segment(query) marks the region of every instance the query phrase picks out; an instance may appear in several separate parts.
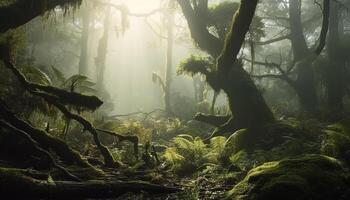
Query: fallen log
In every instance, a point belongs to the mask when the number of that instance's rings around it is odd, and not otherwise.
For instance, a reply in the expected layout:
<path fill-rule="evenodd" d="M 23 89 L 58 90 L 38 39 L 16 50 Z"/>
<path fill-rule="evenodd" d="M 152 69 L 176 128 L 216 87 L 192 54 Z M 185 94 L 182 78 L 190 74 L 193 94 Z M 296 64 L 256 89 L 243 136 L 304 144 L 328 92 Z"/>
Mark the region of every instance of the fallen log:
<path fill-rule="evenodd" d="M 182 189 L 177 188 L 148 183 L 149 182 L 135 181 L 126 182 L 120 181 L 101 181 L 93 180 L 81 182 L 65 181 L 45 181 L 36 179 L 4 168 L 0 168 L 0 192 L 2 196 L 8 196 L 14 199 L 20 198 L 33 199 L 43 198 L 44 199 L 71 199 L 94 198 L 114 198 L 129 192 L 134 193 L 138 193 L 142 191 L 152 194 L 162 194 L 180 192 Z"/>

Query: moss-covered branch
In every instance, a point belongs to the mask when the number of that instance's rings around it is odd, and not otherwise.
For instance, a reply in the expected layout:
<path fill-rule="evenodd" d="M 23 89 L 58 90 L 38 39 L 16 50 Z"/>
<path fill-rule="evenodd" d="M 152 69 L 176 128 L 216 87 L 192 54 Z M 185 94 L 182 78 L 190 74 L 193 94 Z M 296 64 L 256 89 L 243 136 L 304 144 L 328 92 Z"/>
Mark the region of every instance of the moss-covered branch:
<path fill-rule="evenodd" d="M 54 106 L 62 112 L 68 119 L 72 119 L 76 121 L 83 126 L 84 130 L 85 130 L 89 131 L 92 135 L 95 143 L 99 149 L 103 157 L 104 157 L 105 165 L 109 167 L 114 167 L 116 163 L 115 163 L 113 158 L 109 150 L 106 146 L 101 143 L 97 132 L 93 125 L 87 120 L 81 116 L 77 114 L 75 114 L 69 111 L 62 103 L 58 101 L 58 97 L 52 95 L 48 93 L 40 91 L 35 87 L 33 87 L 33 84 L 29 83 L 23 75 L 12 63 L 12 62 L 8 60 L 5 57 L 4 63 L 7 68 L 11 70 L 16 77 L 27 91 L 36 96 L 38 96 L 44 99 L 49 104 Z"/>
<path fill-rule="evenodd" d="M 133 143 L 134 150 L 134 154 L 137 159 L 138 157 L 138 146 L 139 140 L 137 136 L 129 135 L 122 135 L 111 131 L 99 129 L 96 129 L 96 130 L 110 135 L 114 137 L 116 137 L 118 138 L 118 142 L 127 141 L 131 142 L 132 143 Z M 128 134 L 130 134 L 129 132 Z"/>
<path fill-rule="evenodd" d="M 81 0 L 15 0 L 14 3 L 4 6 L 0 7 L 0 33 L 5 32 L 10 29 L 16 28 L 20 26 L 25 24 L 36 17 L 42 15 L 46 12 L 53 9 L 57 6 L 63 7 L 61 8 L 66 9 L 72 6 L 80 5 Z"/>
<path fill-rule="evenodd" d="M 0 191 L 3 196 L 9 196 L 15 199 L 23 198 L 28 199 L 78 199 L 93 198 L 91 199 L 100 198 L 111 198 L 120 196 L 128 192 L 138 192 L 145 191 L 152 194 L 170 193 L 179 192 L 182 190 L 174 187 L 170 187 L 143 182 L 132 181 L 128 182 L 116 181 L 100 181 L 94 180 L 82 182 L 56 181 L 51 183 L 47 181 L 39 180 L 22 174 L 17 171 L 9 170 L 5 168 L 0 168 Z"/>

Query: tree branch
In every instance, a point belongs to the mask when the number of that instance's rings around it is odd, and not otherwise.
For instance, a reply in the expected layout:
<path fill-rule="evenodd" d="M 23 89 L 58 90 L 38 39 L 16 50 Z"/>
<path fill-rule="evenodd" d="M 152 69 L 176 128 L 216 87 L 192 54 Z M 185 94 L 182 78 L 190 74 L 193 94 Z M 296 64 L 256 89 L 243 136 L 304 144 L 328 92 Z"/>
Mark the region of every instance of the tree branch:
<path fill-rule="evenodd" d="M 330 0 L 324 0 L 323 3 L 323 18 L 322 27 L 320 35 L 320 37 L 319 41 L 320 41 L 318 46 L 314 52 L 317 55 L 319 55 L 325 47 L 327 34 L 329 25 L 330 7 Z"/>
<path fill-rule="evenodd" d="M 5 32 L 10 29 L 16 28 L 28 22 L 38 16 L 43 14 L 48 11 L 53 9 L 57 6 L 60 6 L 68 10 L 69 6 L 80 5 L 81 0 L 16 0 L 15 2 L 7 6 L 0 7 L 0 33 Z"/>

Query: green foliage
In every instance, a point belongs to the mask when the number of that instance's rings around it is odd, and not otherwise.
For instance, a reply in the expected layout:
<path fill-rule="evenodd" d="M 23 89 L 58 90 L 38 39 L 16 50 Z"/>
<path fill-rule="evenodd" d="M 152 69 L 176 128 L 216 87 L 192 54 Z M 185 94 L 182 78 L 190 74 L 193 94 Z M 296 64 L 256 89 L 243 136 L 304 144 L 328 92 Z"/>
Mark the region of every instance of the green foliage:
<path fill-rule="evenodd" d="M 21 70 L 23 74 L 26 78 L 29 81 L 33 83 L 44 85 L 52 85 L 52 83 L 51 79 L 45 72 L 41 70 L 36 66 L 25 66 L 27 67 L 22 67 L 22 70 Z"/>
<path fill-rule="evenodd" d="M 203 142 L 199 137 L 193 137 L 190 135 L 182 134 L 172 140 L 173 146 L 166 150 L 163 156 L 166 162 L 172 165 L 172 170 L 176 173 L 180 175 L 192 174 L 198 170 L 202 167 L 209 164 L 217 164 L 218 157 L 222 151 L 226 138 L 220 137 L 212 138 L 209 146 L 206 146 Z"/>
<path fill-rule="evenodd" d="M 214 65 L 213 60 L 212 62 L 210 58 L 207 58 L 203 57 L 192 55 L 190 57 L 182 61 L 178 67 L 177 68 L 177 74 L 186 74 L 192 76 L 193 76 L 198 73 L 200 73 L 204 74 L 212 69 L 213 69 Z"/>
<path fill-rule="evenodd" d="M 209 7 L 209 11 L 208 15 L 209 26 L 211 26 L 216 30 L 214 30 L 222 40 L 226 37 L 225 36 L 226 32 L 230 25 L 232 18 L 233 14 L 238 10 L 239 4 L 239 3 L 229 1 L 225 1 L 218 4 Z"/>

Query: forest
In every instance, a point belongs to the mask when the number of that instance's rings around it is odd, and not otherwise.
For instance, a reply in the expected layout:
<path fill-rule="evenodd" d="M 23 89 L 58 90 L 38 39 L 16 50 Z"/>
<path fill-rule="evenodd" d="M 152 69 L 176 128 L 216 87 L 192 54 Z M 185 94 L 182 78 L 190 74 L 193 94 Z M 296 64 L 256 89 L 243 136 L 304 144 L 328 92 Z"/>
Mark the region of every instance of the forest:
<path fill-rule="evenodd" d="M 229 199 L 236 200 L 349 200 L 350 194 L 350 0 L 344 0 L 0 0 L 0 199 L 38 199 L 203 200 Z"/>

